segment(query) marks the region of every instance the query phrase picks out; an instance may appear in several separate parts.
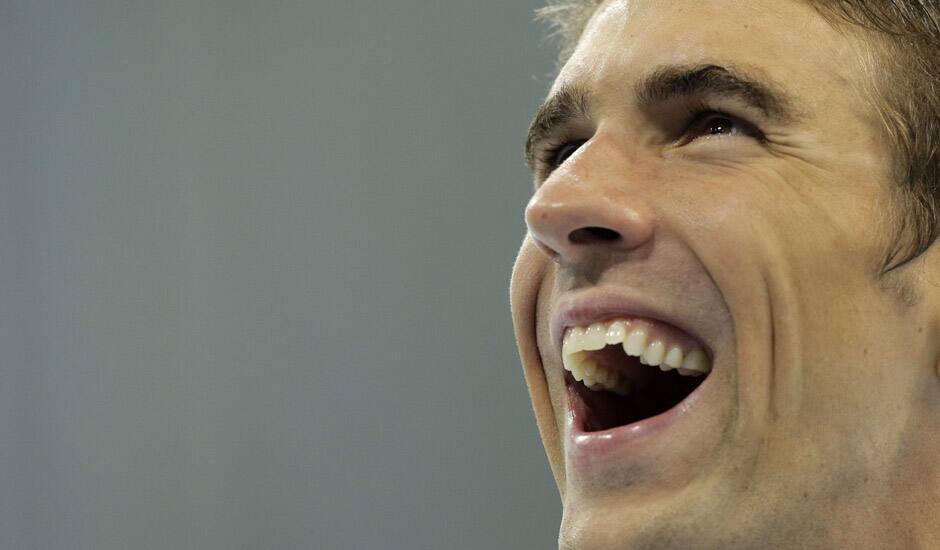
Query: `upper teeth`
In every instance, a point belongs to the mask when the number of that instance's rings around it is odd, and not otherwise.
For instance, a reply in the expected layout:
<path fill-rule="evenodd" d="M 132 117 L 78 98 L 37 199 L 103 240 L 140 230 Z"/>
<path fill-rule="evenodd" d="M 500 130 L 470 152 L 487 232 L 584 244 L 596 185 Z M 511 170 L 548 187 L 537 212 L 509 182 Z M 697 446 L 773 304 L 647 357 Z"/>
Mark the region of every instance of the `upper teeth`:
<path fill-rule="evenodd" d="M 681 340 L 654 322 L 638 319 L 614 319 L 585 326 L 575 326 L 567 330 L 564 337 L 562 352 L 564 368 L 572 373 L 575 379 L 583 382 L 592 389 L 602 389 L 624 394 L 630 391 L 630 381 L 621 372 L 599 364 L 590 358 L 588 352 L 602 349 L 608 345 L 621 345 L 627 355 L 639 357 L 642 364 L 657 366 L 664 371 L 676 369 L 680 375 L 701 376 L 711 371 L 711 361 L 699 345 Z"/>

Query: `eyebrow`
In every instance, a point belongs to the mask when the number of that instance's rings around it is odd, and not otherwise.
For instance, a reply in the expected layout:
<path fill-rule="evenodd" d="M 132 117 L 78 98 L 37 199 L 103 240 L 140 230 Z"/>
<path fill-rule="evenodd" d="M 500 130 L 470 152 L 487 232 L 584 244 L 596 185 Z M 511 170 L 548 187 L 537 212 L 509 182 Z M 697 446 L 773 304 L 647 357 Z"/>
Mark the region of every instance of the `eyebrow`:
<path fill-rule="evenodd" d="M 529 127 L 525 144 L 525 158 L 529 168 L 534 170 L 535 164 L 535 151 L 541 143 L 547 140 L 561 126 L 573 119 L 590 117 L 588 104 L 590 95 L 586 88 L 573 84 L 563 84 L 560 89 L 542 104 L 538 109 Z"/>
<path fill-rule="evenodd" d="M 791 124 L 800 118 L 790 95 L 767 78 L 758 76 L 756 71 L 749 71 L 712 64 L 701 64 L 687 66 L 671 65 L 658 68 L 642 79 L 634 88 L 635 99 L 640 108 L 648 108 L 673 100 L 712 95 L 733 98 L 761 112 L 770 119 L 783 124 Z M 535 152 L 539 145 L 546 140 L 568 121 L 577 118 L 589 118 L 589 107 L 590 93 L 584 86 L 576 84 L 565 84 L 538 109 L 529 127 L 525 144 L 525 159 L 531 170 L 535 168 Z"/>

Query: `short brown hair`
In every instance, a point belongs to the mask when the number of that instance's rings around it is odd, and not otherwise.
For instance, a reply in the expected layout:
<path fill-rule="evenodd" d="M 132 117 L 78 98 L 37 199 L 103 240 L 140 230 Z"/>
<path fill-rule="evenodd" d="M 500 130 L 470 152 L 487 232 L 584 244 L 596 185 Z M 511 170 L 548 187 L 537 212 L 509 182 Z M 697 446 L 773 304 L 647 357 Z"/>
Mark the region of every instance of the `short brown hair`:
<path fill-rule="evenodd" d="M 895 232 L 894 238 L 889 240 L 881 265 L 881 274 L 885 274 L 917 258 L 929 249 L 940 233 L 940 0 L 804 0 L 832 24 L 846 24 L 869 44 L 872 61 L 879 66 L 869 66 L 873 96 L 886 133 L 892 140 L 895 160 L 893 172 L 899 184 L 892 195 L 893 208 L 889 208 L 888 222 Z M 549 0 L 548 5 L 537 11 L 537 19 L 548 23 L 561 44 L 561 63 L 569 57 L 591 17 L 604 0 Z"/>

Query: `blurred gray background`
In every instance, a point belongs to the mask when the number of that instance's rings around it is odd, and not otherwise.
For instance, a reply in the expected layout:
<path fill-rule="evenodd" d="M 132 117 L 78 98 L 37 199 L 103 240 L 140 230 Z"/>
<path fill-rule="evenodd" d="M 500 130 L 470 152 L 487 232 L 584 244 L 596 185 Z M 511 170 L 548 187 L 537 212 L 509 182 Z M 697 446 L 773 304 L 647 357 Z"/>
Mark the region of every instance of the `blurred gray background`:
<path fill-rule="evenodd" d="M 531 15 L 541 1 L 256 1 L 0 0 L 0 438 L 0 549 L 481 548 L 544 549 L 554 547 L 561 506 L 540 444 L 512 341 L 507 284 L 514 255 L 524 233 L 523 209 L 531 189 L 520 151 L 527 122 L 550 84 L 554 50 Z"/>

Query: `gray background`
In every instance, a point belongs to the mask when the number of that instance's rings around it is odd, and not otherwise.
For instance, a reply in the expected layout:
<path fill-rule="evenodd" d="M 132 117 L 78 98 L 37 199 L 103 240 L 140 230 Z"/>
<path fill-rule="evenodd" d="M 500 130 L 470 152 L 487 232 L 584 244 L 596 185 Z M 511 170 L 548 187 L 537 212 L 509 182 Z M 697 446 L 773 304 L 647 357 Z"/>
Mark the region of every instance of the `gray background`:
<path fill-rule="evenodd" d="M 526 124 L 549 84 L 555 52 L 531 17 L 540 0 L 254 1 L 0 0 L 0 482 L 0 547 L 37 549 L 276 548 L 549 548 L 554 546 L 561 507 L 536 432 L 512 340 L 507 285 L 512 261 L 524 231 L 522 212 L 531 189 L 520 151 Z"/>

